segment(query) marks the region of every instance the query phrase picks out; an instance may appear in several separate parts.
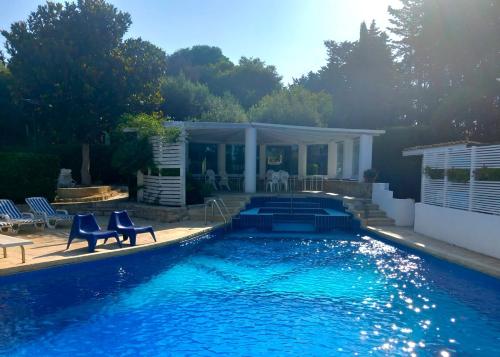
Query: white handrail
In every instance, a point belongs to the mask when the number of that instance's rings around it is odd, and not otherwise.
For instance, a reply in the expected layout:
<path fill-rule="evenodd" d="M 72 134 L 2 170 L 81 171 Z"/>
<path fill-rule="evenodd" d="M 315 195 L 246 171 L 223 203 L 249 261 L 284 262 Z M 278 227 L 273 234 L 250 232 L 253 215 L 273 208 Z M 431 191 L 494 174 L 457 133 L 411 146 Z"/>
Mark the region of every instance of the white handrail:
<path fill-rule="evenodd" d="M 205 216 L 205 226 L 207 223 L 207 208 L 210 206 L 212 209 L 212 218 L 214 215 L 214 205 L 218 210 L 220 214 L 223 219 L 225 224 L 227 224 L 227 220 L 220 206 L 218 201 L 222 201 L 222 203 L 224 206 L 227 212 L 228 212 L 227 208 L 224 203 L 221 199 L 217 199 L 213 198 L 206 201 L 205 206 L 205 212 L 204 210 Z"/>
<path fill-rule="evenodd" d="M 222 198 L 216 198 L 216 201 L 220 202 L 221 205 L 224 210 L 226 215 L 231 216 L 230 212 Z"/>

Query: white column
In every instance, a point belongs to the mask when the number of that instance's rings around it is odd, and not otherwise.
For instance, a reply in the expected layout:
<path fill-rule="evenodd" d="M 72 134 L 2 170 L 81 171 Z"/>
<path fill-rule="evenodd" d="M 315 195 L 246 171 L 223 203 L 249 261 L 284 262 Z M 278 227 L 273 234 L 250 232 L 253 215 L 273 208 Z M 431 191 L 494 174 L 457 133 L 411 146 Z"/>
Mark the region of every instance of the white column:
<path fill-rule="evenodd" d="M 373 137 L 370 135 L 364 135 L 366 134 L 360 136 L 359 155 L 359 166 L 358 181 L 364 181 L 364 172 L 367 170 L 372 168 L 372 155 Z"/>
<path fill-rule="evenodd" d="M 225 175 L 226 173 L 226 145 L 224 144 L 218 144 L 217 151 L 217 174 L 220 175 Z"/>
<path fill-rule="evenodd" d="M 344 139 L 343 158 L 343 173 L 342 178 L 345 179 L 351 179 L 353 175 L 353 153 L 354 149 L 353 140 L 351 139 L 346 139 L 345 141 Z"/>
<path fill-rule="evenodd" d="M 335 178 L 337 174 L 337 145 L 335 142 L 332 142 L 328 143 L 328 156 L 327 169 L 327 173 L 329 178 Z"/>
<path fill-rule="evenodd" d="M 265 179 L 266 175 L 266 170 L 267 164 L 266 166 L 267 161 L 266 152 L 267 147 L 265 144 L 261 144 L 260 146 L 259 144 L 259 159 L 260 157 L 259 166 L 259 176 L 261 179 Z"/>
<path fill-rule="evenodd" d="M 298 174 L 299 178 L 303 178 L 307 176 L 307 146 L 306 144 L 300 143 L 298 149 Z"/>
<path fill-rule="evenodd" d="M 256 155 L 257 145 L 256 140 L 257 138 L 256 129 L 252 127 L 245 129 L 245 161 L 244 165 L 245 169 L 244 177 L 245 179 L 245 193 L 256 193 Z"/>

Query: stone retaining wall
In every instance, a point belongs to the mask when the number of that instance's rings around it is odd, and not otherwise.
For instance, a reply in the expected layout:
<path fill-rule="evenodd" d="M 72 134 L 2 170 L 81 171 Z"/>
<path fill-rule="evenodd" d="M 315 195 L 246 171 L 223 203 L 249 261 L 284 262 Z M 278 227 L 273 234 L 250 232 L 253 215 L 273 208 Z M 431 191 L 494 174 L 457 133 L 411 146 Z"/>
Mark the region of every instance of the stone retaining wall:
<path fill-rule="evenodd" d="M 329 179 L 324 182 L 324 191 L 336 193 L 342 195 L 360 198 L 371 198 L 372 190 L 372 184 L 368 183 L 353 181 L 339 180 L 335 180 Z"/>
<path fill-rule="evenodd" d="M 70 214 L 83 213 L 93 213 L 97 215 L 108 216 L 112 211 L 123 210 L 127 210 L 130 216 L 151 220 L 166 222 L 176 222 L 182 220 L 186 217 L 186 209 L 182 208 L 149 205 L 127 201 L 108 201 L 104 202 L 80 203 L 57 203 L 53 205 L 58 209 L 66 209 Z"/>

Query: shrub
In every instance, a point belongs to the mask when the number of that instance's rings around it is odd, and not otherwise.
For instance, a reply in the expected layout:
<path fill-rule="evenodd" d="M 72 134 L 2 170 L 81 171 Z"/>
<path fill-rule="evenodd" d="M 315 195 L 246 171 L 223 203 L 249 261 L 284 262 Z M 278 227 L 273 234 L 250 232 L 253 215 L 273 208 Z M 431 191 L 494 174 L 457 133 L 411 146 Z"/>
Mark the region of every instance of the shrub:
<path fill-rule="evenodd" d="M 445 179 L 444 178 L 445 174 L 445 170 L 444 169 L 440 169 L 432 168 L 428 166 L 426 166 L 424 170 L 425 175 L 429 178 L 435 180 Z"/>
<path fill-rule="evenodd" d="M 365 182 L 372 183 L 376 181 L 378 174 L 378 172 L 374 169 L 369 169 L 364 171 L 364 178 Z"/>
<path fill-rule="evenodd" d="M 57 179 L 59 171 L 59 161 L 57 156 L 53 155 L 32 153 L 10 152 L 0 153 L 0 197 L 14 200 L 15 202 L 24 203 L 24 198 L 32 196 L 43 196 L 50 200 L 54 199 L 57 183 Z"/>
<path fill-rule="evenodd" d="M 474 176 L 476 180 L 481 181 L 500 181 L 500 168 L 489 168 L 485 166 L 481 167 L 483 168 L 479 168 L 474 171 Z"/>
<path fill-rule="evenodd" d="M 204 203 L 204 198 L 209 196 L 212 194 L 213 190 L 212 186 L 206 183 L 194 179 L 191 174 L 188 173 L 186 180 L 186 202 L 189 206 L 189 204 L 199 204 Z"/>
<path fill-rule="evenodd" d="M 470 171 L 469 169 L 459 168 L 450 168 L 452 169 L 448 169 L 446 174 L 449 181 L 459 183 L 466 183 L 470 181 Z"/>
<path fill-rule="evenodd" d="M 160 171 L 161 176 L 175 177 L 179 177 L 180 175 L 180 168 L 161 168 Z"/>

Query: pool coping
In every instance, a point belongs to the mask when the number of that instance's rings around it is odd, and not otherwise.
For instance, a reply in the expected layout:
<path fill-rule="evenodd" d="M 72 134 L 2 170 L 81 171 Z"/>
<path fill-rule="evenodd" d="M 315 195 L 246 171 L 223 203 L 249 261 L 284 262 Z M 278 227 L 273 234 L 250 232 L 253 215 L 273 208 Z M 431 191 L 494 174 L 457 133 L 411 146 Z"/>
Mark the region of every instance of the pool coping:
<path fill-rule="evenodd" d="M 81 255 L 62 258 L 60 259 L 35 263 L 29 263 L 0 269 L 0 277 L 50 268 L 55 267 L 81 263 L 128 255 L 150 250 L 159 249 L 174 244 L 183 242 L 199 236 L 201 236 L 229 225 L 225 223 L 215 223 L 209 227 L 203 228 L 196 232 L 183 236 L 164 241 L 141 245 L 131 246 L 124 246 L 120 249 L 105 251 L 94 251 L 96 252 Z"/>
<path fill-rule="evenodd" d="M 435 257 L 488 275 L 500 280 L 500 260 L 493 257 L 488 256 L 454 245 L 414 232 L 411 227 L 374 226 L 363 227 L 368 233 L 374 233 L 379 236 L 392 242 L 426 253 Z"/>

